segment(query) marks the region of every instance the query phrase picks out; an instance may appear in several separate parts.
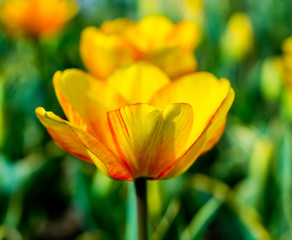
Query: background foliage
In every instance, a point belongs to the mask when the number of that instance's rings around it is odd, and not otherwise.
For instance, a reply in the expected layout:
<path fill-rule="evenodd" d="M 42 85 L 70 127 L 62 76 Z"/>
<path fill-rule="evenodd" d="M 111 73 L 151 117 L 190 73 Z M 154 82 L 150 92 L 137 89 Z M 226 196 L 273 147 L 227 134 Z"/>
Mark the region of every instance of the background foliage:
<path fill-rule="evenodd" d="M 202 30 L 202 39 L 195 52 L 198 62 L 198 70 L 210 71 L 217 76 L 229 78 L 236 93 L 236 98 L 228 118 L 227 128 L 223 137 L 214 149 L 198 159 L 186 173 L 175 179 L 149 183 L 149 205 L 151 239 L 237 239 L 241 240 L 264 239 L 292 239 L 292 132 L 289 106 L 286 99 L 285 86 L 275 64 L 276 58 L 282 55 L 281 48 L 283 40 L 292 34 L 292 2 L 287 0 L 208 0 L 202 1 L 156 0 L 82 0 L 79 13 L 63 31 L 53 38 L 39 41 L 27 38 L 12 38 L 4 32 L 0 31 L 0 215 L 0 239 L 14 240 L 29 239 L 74 239 L 78 240 L 101 239 L 135 239 L 135 203 L 133 184 L 109 179 L 104 176 L 91 165 L 73 157 L 58 148 L 36 118 L 34 109 L 40 105 L 60 116 L 64 116 L 55 96 L 51 80 L 55 71 L 70 68 L 83 68 L 78 49 L 80 33 L 84 27 L 91 25 L 99 26 L 103 21 L 119 17 L 126 17 L 137 20 L 148 14 L 161 13 L 176 21 L 187 18 L 198 22 Z M 228 20 L 237 12 L 245 12 L 252 23 L 253 37 L 244 41 L 251 41 L 252 49 L 239 58 L 232 55 L 231 48 L 225 37 Z"/>

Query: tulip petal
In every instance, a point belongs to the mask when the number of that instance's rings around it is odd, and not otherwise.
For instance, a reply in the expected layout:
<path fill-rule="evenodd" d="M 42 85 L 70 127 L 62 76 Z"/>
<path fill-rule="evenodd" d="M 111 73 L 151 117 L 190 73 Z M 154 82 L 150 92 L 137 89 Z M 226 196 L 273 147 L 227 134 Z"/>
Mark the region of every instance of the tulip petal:
<path fill-rule="evenodd" d="M 145 56 L 145 58 L 156 65 L 161 69 L 172 79 L 174 79 L 183 75 L 194 72 L 196 70 L 197 64 L 194 54 L 192 52 L 184 50 L 178 47 L 169 47 L 171 48 L 166 48 L 160 51 L 154 52 L 152 52 Z"/>
<path fill-rule="evenodd" d="M 167 38 L 171 32 L 173 28 L 173 23 L 167 18 L 161 15 L 151 15 L 144 18 L 138 23 L 137 22 L 136 28 L 132 28 L 126 33 L 129 40 L 142 52 L 156 51 L 157 50 L 165 47 L 165 45 Z M 156 28 L 158 31 L 153 32 Z"/>
<path fill-rule="evenodd" d="M 154 107 L 146 104 L 138 104 L 134 105 L 129 105 L 114 111 L 108 113 L 108 121 L 115 144 L 121 159 L 128 163 L 133 173 L 134 177 L 139 177 L 145 170 L 144 168 L 149 160 L 146 156 L 153 154 L 150 150 L 153 149 L 148 149 L 151 141 L 155 144 L 155 137 L 159 132 L 162 122 L 162 117 L 161 112 Z M 145 173 L 146 177 L 147 173 Z"/>
<path fill-rule="evenodd" d="M 129 19 L 125 18 L 117 18 L 119 19 L 110 20 L 103 22 L 101 26 L 100 27 L 101 31 L 106 34 L 118 34 L 125 35 L 126 32 L 131 28 L 135 27 L 136 25 L 137 24 L 133 21 Z"/>
<path fill-rule="evenodd" d="M 59 101 L 69 121 L 75 125 L 89 132 L 100 141 L 105 143 L 108 147 L 112 145 L 110 132 L 108 128 L 107 121 L 106 112 L 119 108 L 126 104 L 125 100 L 113 89 L 104 82 L 94 78 L 80 70 L 70 69 L 63 72 L 57 72 L 54 76 L 53 81 L 56 94 Z"/>
<path fill-rule="evenodd" d="M 46 112 L 44 108 L 38 107 L 36 111 L 37 116 L 41 122 L 47 129 L 51 136 L 60 147 L 72 154 L 78 157 L 93 163 L 104 173 L 114 178 L 126 180 L 132 180 L 131 175 L 127 167 L 119 159 L 97 140 L 82 129 L 75 126 L 69 122 L 62 119 L 51 112 Z"/>
<path fill-rule="evenodd" d="M 146 62 L 141 61 L 139 62 L 117 70 L 108 80 L 108 84 L 110 85 L 126 99 L 130 103 L 144 102 L 148 102 L 154 93 L 169 83 L 170 80 L 168 78 L 160 69 Z"/>
<path fill-rule="evenodd" d="M 162 177 L 170 171 L 177 163 L 182 155 L 186 150 L 186 144 L 188 140 L 193 123 L 193 111 L 192 107 L 188 104 L 182 103 L 175 103 L 167 106 L 163 111 L 163 124 L 161 128 L 161 134 L 160 145 L 158 149 L 156 159 L 153 159 L 149 166 L 149 172 L 161 171 L 159 174 L 155 174 L 157 179 Z"/>
<path fill-rule="evenodd" d="M 201 153 L 201 155 L 208 151 L 218 142 L 222 135 L 224 131 L 226 123 L 227 117 L 228 112 L 234 100 L 235 95 L 233 89 L 230 89 L 227 96 L 226 97 L 219 108 L 216 112 L 216 113 L 211 120 L 209 124 L 210 126 L 208 127 L 207 134 L 206 144 L 205 144 L 203 149 Z"/>
<path fill-rule="evenodd" d="M 196 46 L 197 45 L 200 38 L 200 31 L 198 26 L 195 22 L 191 21 L 181 21 L 173 27 L 172 31 L 168 37 L 168 41 L 165 43 L 169 46 L 177 46 L 187 51 L 193 51 Z"/>
<path fill-rule="evenodd" d="M 87 69 L 98 78 L 105 78 L 109 76 L 115 69 L 119 67 L 129 63 L 139 58 L 139 54 L 129 42 L 124 37 L 115 35 L 107 35 L 100 31 L 94 27 L 86 27 L 82 32 L 80 44 L 80 54 L 83 62 Z"/>
<path fill-rule="evenodd" d="M 192 74 L 188 75 L 174 81 L 170 84 L 158 92 L 157 93 L 150 102 L 152 104 L 156 106 L 160 109 L 162 109 L 170 103 L 173 102 L 179 102 L 186 103 L 190 104 L 193 108 L 194 114 L 194 122 L 192 130 L 189 139 L 188 146 L 192 145 L 201 134 L 208 124 L 217 110 L 219 108 L 231 89 L 229 81 L 225 79 L 221 79 L 219 80 L 210 73 L 202 72 Z"/>
<path fill-rule="evenodd" d="M 166 175 L 163 177 L 164 179 L 173 178 L 181 174 L 187 170 L 194 162 L 198 157 L 213 147 L 215 143 L 219 140 L 223 132 L 225 125 L 227 114 L 231 106 L 234 99 L 234 92 L 231 88 L 226 97 L 223 101 L 210 120 L 205 129 L 204 129 L 199 137 L 185 153 L 178 162 L 176 166 Z"/>
<path fill-rule="evenodd" d="M 292 54 L 292 36 L 291 36 L 286 39 L 285 40 L 282 45 L 282 51 L 286 54 Z"/>
<path fill-rule="evenodd" d="M 146 104 L 137 104 L 133 105 L 128 105 L 122 108 L 108 113 L 108 120 L 113 138 L 119 153 L 121 159 L 129 165 L 134 179 L 141 177 L 156 178 L 164 175 L 174 167 L 176 162 L 185 151 L 185 144 L 188 138 L 189 133 L 192 126 L 193 114 L 191 106 L 187 104 L 171 104 L 163 111 L 159 111 L 156 107 Z"/>

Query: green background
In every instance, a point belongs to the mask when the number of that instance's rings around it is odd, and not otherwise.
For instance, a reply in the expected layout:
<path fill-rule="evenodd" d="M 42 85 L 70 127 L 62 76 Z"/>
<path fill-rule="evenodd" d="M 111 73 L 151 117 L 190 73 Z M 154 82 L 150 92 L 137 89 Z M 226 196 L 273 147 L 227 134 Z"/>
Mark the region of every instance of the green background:
<path fill-rule="evenodd" d="M 266 61 L 282 54 L 281 47 L 283 40 L 292 34 L 292 2 L 287 0 L 204 0 L 204 22 L 201 41 L 195 52 L 198 62 L 198 70 L 208 71 L 219 77 L 229 78 L 236 94 L 235 101 L 230 111 L 225 133 L 220 141 L 210 152 L 199 158 L 185 174 L 172 180 L 149 182 L 149 233 L 152 239 L 198 239 L 231 240 L 292 239 L 292 133 L 291 120 L 283 96 L 285 86 L 274 77 L 274 73 Z M 27 37 L 19 38 L 10 38 L 4 31 L 0 30 L 0 240 L 40 239 L 67 239 L 86 240 L 95 239 L 132 240 L 136 237 L 135 199 L 133 183 L 114 180 L 105 177 L 93 166 L 70 155 L 57 147 L 36 117 L 34 111 L 35 107 L 42 106 L 62 117 L 64 116 L 55 96 L 51 80 L 55 71 L 70 68 L 84 68 L 79 55 L 79 40 L 82 29 L 90 25 L 99 26 L 103 21 L 120 17 L 126 17 L 136 20 L 150 13 L 163 13 L 175 22 L 185 18 L 179 7 L 180 1 L 163 1 L 147 9 L 137 0 L 95 0 L 80 1 L 80 13 L 54 38 L 44 41 L 36 41 Z M 237 11 L 249 14 L 254 30 L 254 49 L 244 59 L 238 60 L 227 57 L 220 49 L 220 40 L 230 17 Z"/>

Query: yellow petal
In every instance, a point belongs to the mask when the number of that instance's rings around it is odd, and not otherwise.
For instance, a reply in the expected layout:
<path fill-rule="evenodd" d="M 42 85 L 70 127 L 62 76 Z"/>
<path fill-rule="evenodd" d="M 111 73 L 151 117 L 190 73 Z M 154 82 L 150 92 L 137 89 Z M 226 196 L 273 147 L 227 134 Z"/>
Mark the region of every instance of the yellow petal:
<path fill-rule="evenodd" d="M 146 59 L 153 63 L 160 68 L 172 79 L 174 79 L 183 75 L 194 72 L 196 70 L 197 64 L 195 57 L 193 53 L 182 49 L 178 47 L 173 47 L 169 48 L 166 48 L 160 51 L 156 52 L 152 52 L 145 57 L 145 59 Z"/>
<path fill-rule="evenodd" d="M 166 40 L 170 33 L 173 27 L 173 23 L 167 18 L 161 15 L 151 15 L 144 18 L 137 24 L 136 28 L 132 28 L 131 31 L 127 31 L 127 38 L 142 52 L 147 52 L 156 50 L 165 47 Z"/>
<path fill-rule="evenodd" d="M 192 21 L 182 21 L 180 22 L 174 26 L 172 31 L 168 37 L 168 41 L 165 43 L 169 46 L 175 46 L 180 47 L 188 51 L 193 51 L 197 44 L 198 44 L 200 37 L 200 31 L 198 25 Z"/>
<path fill-rule="evenodd" d="M 129 164 L 135 179 L 143 174 L 147 175 L 146 168 L 147 164 L 150 159 L 150 154 L 154 154 L 150 150 L 151 143 L 155 144 L 155 136 L 158 135 L 162 122 L 162 113 L 154 107 L 146 104 L 137 104 L 135 105 L 128 105 L 123 108 L 113 111 L 108 113 L 108 120 L 111 130 L 112 135 L 121 159 Z"/>
<path fill-rule="evenodd" d="M 171 178 L 178 176 L 187 170 L 194 162 L 198 157 L 207 151 L 214 146 L 220 138 L 224 130 L 227 114 L 231 106 L 234 99 L 234 92 L 231 88 L 226 97 L 213 115 L 206 127 L 198 138 L 185 153 L 178 162 L 176 166 L 166 175 L 162 178 L 166 179 Z M 194 125 L 196 124 L 194 121 Z"/>
<path fill-rule="evenodd" d="M 203 132 L 202 134 L 185 153 L 176 163 L 176 164 L 168 173 L 161 177 L 161 179 L 167 179 L 176 177 L 180 175 L 186 171 L 194 162 L 200 155 L 203 147 L 206 142 L 206 132 Z"/>
<path fill-rule="evenodd" d="M 111 129 L 112 135 L 121 159 L 128 163 L 134 178 L 144 177 L 151 178 L 158 178 L 164 176 L 175 165 L 177 160 L 185 152 L 185 142 L 187 141 L 193 118 L 192 108 L 187 104 L 173 104 L 169 106 L 162 112 L 153 106 L 146 104 L 127 105 L 123 108 L 108 113 L 108 121 Z"/>
<path fill-rule="evenodd" d="M 285 53 L 287 54 L 283 54 L 282 59 L 284 67 L 288 69 L 288 70 L 292 70 L 292 52 L 291 54 L 289 53 Z"/>
<path fill-rule="evenodd" d="M 118 34 L 125 35 L 125 32 L 127 32 L 129 28 L 135 27 L 136 25 L 137 24 L 133 21 L 129 19 L 125 18 L 117 18 L 119 19 L 105 21 L 100 27 L 101 31 L 105 33 L 106 34 Z"/>
<path fill-rule="evenodd" d="M 108 84 L 110 85 L 126 99 L 130 103 L 144 102 L 148 102 L 155 92 L 162 88 L 164 86 L 169 83 L 169 79 L 161 70 L 154 66 L 146 62 L 139 62 L 117 70 L 108 80 Z"/>
<path fill-rule="evenodd" d="M 111 138 L 108 127 L 107 122 L 106 112 L 119 108 L 126 104 L 125 100 L 114 90 L 104 82 L 93 77 L 80 70 L 74 69 L 70 69 L 63 72 L 58 72 L 55 74 L 53 79 L 55 91 L 58 99 L 69 121 L 85 130 L 87 130 L 99 140 L 109 146 L 112 146 Z"/>
<path fill-rule="evenodd" d="M 98 78 L 105 78 L 109 76 L 115 69 L 119 67 L 129 63 L 139 58 L 139 54 L 134 48 L 126 39 L 121 36 L 113 35 L 107 35 L 100 31 L 94 27 L 86 27 L 82 32 L 80 44 L 80 54 L 83 62 L 87 69 Z"/>
<path fill-rule="evenodd" d="M 172 82 L 164 88 L 158 92 L 150 102 L 155 105 L 162 109 L 170 103 L 176 102 L 181 103 L 186 103 L 190 104 L 193 108 L 194 114 L 194 122 L 189 141 L 187 146 L 190 146 L 201 134 L 209 122 L 228 94 L 231 88 L 228 79 L 221 79 L 219 80 L 210 73 L 203 72 L 199 72 L 185 76 Z"/>
<path fill-rule="evenodd" d="M 157 179 L 162 177 L 170 171 L 177 163 L 182 155 L 186 150 L 186 145 L 192 128 L 193 122 L 193 111 L 192 107 L 188 104 L 182 103 L 175 103 L 167 106 L 163 111 L 163 123 L 161 129 L 161 134 L 160 145 L 158 149 L 156 159 L 153 159 L 149 166 L 149 172 L 156 171 L 156 168 L 160 170 L 160 174 L 155 178 Z"/>
<path fill-rule="evenodd" d="M 292 36 L 291 36 L 286 39 L 285 40 L 282 45 L 282 51 L 285 53 L 292 54 Z"/>
<path fill-rule="evenodd" d="M 37 116 L 41 122 L 46 128 L 50 134 L 57 144 L 65 150 L 74 155 L 85 160 L 92 162 L 104 173 L 114 178 L 128 180 L 132 180 L 131 175 L 126 165 L 123 163 L 103 145 L 100 142 L 83 130 L 75 126 L 69 122 L 65 121 L 51 112 L 47 112 L 42 108 L 37 108 L 36 111 Z"/>
<path fill-rule="evenodd" d="M 201 153 L 201 155 L 208 151 L 209 150 L 218 142 L 222 135 L 224 131 L 228 112 L 234 100 L 234 94 L 235 96 L 233 89 L 230 89 L 227 96 L 221 104 L 216 113 L 211 120 L 209 124 L 210 124 L 207 131 L 207 136 L 206 143 Z"/>
<path fill-rule="evenodd" d="M 283 69 L 284 81 L 287 87 L 292 88 L 292 65 L 286 65 L 286 62 L 283 61 Z"/>
<path fill-rule="evenodd" d="M 290 89 L 292 85 L 292 36 L 291 36 L 286 39 L 285 40 L 282 45 L 282 50 L 284 54 L 283 53 L 282 60 L 282 69 L 284 77 L 285 82 Z"/>

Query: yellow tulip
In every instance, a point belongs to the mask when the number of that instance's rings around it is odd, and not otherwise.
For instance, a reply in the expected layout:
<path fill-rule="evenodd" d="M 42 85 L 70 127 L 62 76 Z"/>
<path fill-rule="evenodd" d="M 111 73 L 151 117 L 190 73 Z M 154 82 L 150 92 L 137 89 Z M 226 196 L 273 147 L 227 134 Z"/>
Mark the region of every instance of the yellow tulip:
<path fill-rule="evenodd" d="M 200 72 L 187 75 L 172 81 L 158 68 L 146 62 L 141 61 L 118 70 L 105 81 L 97 79 L 81 70 L 71 69 L 55 73 L 53 80 L 54 86 L 57 97 L 69 121 L 67 121 L 40 107 L 36 109 L 36 114 L 57 144 L 70 153 L 80 158 L 93 163 L 104 173 L 112 178 L 133 181 L 141 177 L 150 179 L 171 178 L 181 174 L 188 169 L 197 158 L 215 145 L 223 133 L 228 112 L 234 98 L 234 92 L 227 79 L 218 79 L 209 73 Z"/>
<path fill-rule="evenodd" d="M 222 51 L 224 56 L 232 58 L 238 60 L 240 60 L 246 56 L 252 50 L 254 41 L 252 24 L 249 18 L 246 14 L 238 12 L 232 15 L 228 22 L 227 27 L 221 38 L 221 45 Z"/>
<path fill-rule="evenodd" d="M 152 15 L 142 19 L 138 24 L 128 19 L 118 19 L 104 22 L 100 28 L 92 27 L 88 27 L 83 30 L 80 43 L 80 52 L 82 60 L 87 69 L 98 78 L 107 78 L 118 68 L 137 61 L 145 60 L 153 63 L 167 73 L 170 78 L 175 78 L 194 71 L 197 64 L 193 52 L 196 45 L 199 39 L 199 31 L 197 25 L 190 21 L 182 21 L 177 24 L 173 24 L 170 20 L 165 17 L 158 15 Z"/>
<path fill-rule="evenodd" d="M 56 34 L 77 12 L 77 7 L 73 0 L 3 0 L 0 6 L 0 20 L 6 29 L 13 35 L 24 35 L 22 34 L 30 35 L 34 37 L 47 37 Z"/>

